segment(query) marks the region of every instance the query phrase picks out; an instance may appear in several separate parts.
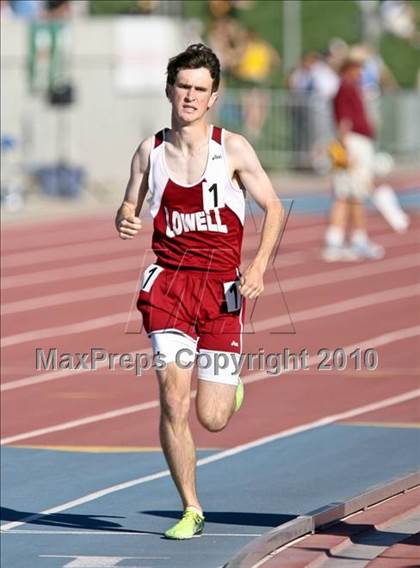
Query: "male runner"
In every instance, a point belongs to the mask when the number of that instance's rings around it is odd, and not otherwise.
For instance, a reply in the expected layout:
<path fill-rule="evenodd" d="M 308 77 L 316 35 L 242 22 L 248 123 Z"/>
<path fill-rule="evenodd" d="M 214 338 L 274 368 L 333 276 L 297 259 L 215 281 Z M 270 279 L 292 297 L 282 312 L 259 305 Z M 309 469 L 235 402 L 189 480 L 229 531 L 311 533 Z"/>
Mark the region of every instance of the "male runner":
<path fill-rule="evenodd" d="M 184 507 L 183 518 L 165 533 L 168 538 L 185 539 L 201 533 L 204 526 L 204 517 L 195 487 L 195 448 L 188 422 L 192 369 L 178 358 L 179 353 L 205 356 L 208 364 L 199 366 L 196 411 L 201 424 L 210 431 L 222 431 L 241 402 L 243 391 L 233 360 L 241 353 L 242 297 L 254 299 L 263 291 L 263 275 L 281 229 L 283 214 L 282 206 L 253 149 L 243 137 L 210 125 L 205 116 L 216 101 L 220 75 L 220 64 L 215 54 L 203 44 L 193 44 L 168 62 L 166 94 L 172 106 L 171 127 L 143 141 L 135 152 L 131 165 L 131 173 L 123 203 L 116 216 L 116 226 L 121 239 L 132 239 L 141 229 L 140 213 L 146 194 L 150 190 L 150 208 L 154 223 L 152 247 L 157 257 L 156 262 L 145 270 L 138 305 L 155 353 L 164 359 L 166 367 L 156 369 L 160 391 L 160 437 L 163 450 Z M 239 271 L 245 208 L 244 187 L 266 213 L 259 247 L 254 258 L 241 277 Z M 216 368 L 217 356 L 224 356 L 224 369 Z"/>

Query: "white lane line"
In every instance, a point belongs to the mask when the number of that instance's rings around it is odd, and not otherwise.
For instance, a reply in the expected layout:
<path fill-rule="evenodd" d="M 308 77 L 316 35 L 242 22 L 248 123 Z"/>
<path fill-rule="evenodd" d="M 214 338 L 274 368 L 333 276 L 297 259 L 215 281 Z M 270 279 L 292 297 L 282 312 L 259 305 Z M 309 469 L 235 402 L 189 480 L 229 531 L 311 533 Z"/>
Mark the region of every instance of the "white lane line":
<path fill-rule="evenodd" d="M 86 221 L 82 223 L 78 221 L 74 224 L 70 221 L 66 222 L 64 226 L 60 224 L 55 227 L 45 226 L 44 222 L 42 226 L 36 227 L 36 234 L 26 235 L 19 234 L 15 231 L 9 231 L 7 227 L 3 231 L 3 238 L 1 250 L 2 254 L 7 254 L 21 250 L 34 246 L 38 247 L 51 245 L 51 243 L 62 245 L 84 240 L 91 241 L 94 234 L 98 240 L 110 237 L 115 234 L 115 230 L 113 226 L 114 211 L 110 211 L 108 217 L 95 218 L 93 221 L 93 226 L 85 230 Z M 324 215 L 319 215 L 317 219 L 313 220 L 315 216 L 311 216 L 312 220 L 309 224 L 304 215 L 293 216 L 293 230 L 305 226 L 325 226 Z M 143 225 L 143 231 L 151 232 L 152 218 L 148 217 L 146 213 L 142 219 Z M 249 215 L 249 223 L 252 223 L 252 219 Z"/>
<path fill-rule="evenodd" d="M 135 284 L 140 279 L 130 280 L 120 283 L 101 286 L 90 286 L 86 288 L 73 290 L 6 303 L 1 308 L 1 315 L 9 315 L 59 305 L 129 294 L 135 288 Z M 380 261 L 378 263 L 349 267 L 336 270 L 324 271 L 306 276 L 288 279 L 281 283 L 283 291 L 290 291 L 305 288 L 311 283 L 311 287 L 340 281 L 344 279 L 351 279 L 388 272 L 399 269 L 416 268 L 420 260 L 420 254 L 409 254 L 404 256 Z M 266 296 L 278 292 L 278 282 L 271 282 L 265 289 Z"/>
<path fill-rule="evenodd" d="M 292 319 L 294 323 L 322 318 L 369 306 L 415 296 L 420 293 L 420 285 L 412 285 L 410 286 L 369 294 L 363 296 L 293 313 L 275 318 L 269 318 L 253 324 L 255 332 L 270 329 L 276 330 L 281 325 L 288 325 Z M 2 346 L 8 346 L 26 341 L 41 339 L 47 337 L 80 333 L 84 331 L 106 327 L 120 323 L 125 322 L 128 314 L 122 313 L 87 321 L 58 328 L 53 328 L 18 335 L 19 341 L 10 341 L 17 337 L 12 335 L 2 341 Z M 73 370 L 63 369 L 55 371 L 48 372 L 5 382 L 0 387 L 1 392 L 49 381 L 80 373 L 91 372 L 91 369 L 81 369 Z M 107 362 L 98 363 L 97 368 L 106 368 Z"/>
<path fill-rule="evenodd" d="M 335 270 L 324 271 L 317 273 L 288 279 L 281 282 L 281 286 L 284 291 L 291 291 L 306 288 L 309 280 L 312 286 L 327 284 L 347 279 L 360 278 L 366 276 L 384 273 L 399 269 L 416 268 L 420 261 L 420 254 L 408 254 L 404 256 L 383 260 L 376 263 L 359 266 L 353 266 Z M 6 303 L 1 308 L 1 315 L 9 315 L 52 306 L 115 296 L 129 294 L 134 287 L 138 279 L 115 284 L 100 286 L 94 285 L 78 290 L 74 290 Z M 278 291 L 278 282 L 273 282 L 266 286 L 265 295 L 269 295 Z M 97 265 L 93 265 L 86 268 L 93 274 Z M 105 263 L 113 271 L 112 260 Z M 117 266 L 121 267 L 122 263 L 117 261 Z M 121 271 L 120 267 L 114 271 Z M 100 268 L 95 274 L 100 273 Z"/>
<path fill-rule="evenodd" d="M 34 250 L 29 252 L 22 252 L 3 255 L 2 262 L 2 267 L 7 268 L 39 264 L 56 260 L 61 263 L 65 260 L 81 257 L 96 256 L 104 255 L 115 252 L 119 252 L 123 254 L 124 252 L 136 250 L 136 242 L 132 240 L 129 244 L 120 240 L 117 236 L 97 242 L 80 243 L 69 245 L 62 245 Z M 296 244 L 308 241 L 312 241 L 316 238 L 319 238 L 323 225 L 322 224 L 314 226 L 288 229 L 287 226 L 282 240 L 287 240 L 287 244 Z M 252 232 L 250 227 L 248 237 L 244 240 L 243 249 L 243 253 L 255 247 L 255 243 L 260 237 L 259 233 Z M 151 231 L 143 235 L 143 237 L 147 236 L 148 240 L 151 241 Z"/>
<path fill-rule="evenodd" d="M 4 533 L 7 534 L 34 535 L 32 534 L 41 535 L 79 535 L 86 536 L 97 535 L 124 536 L 149 536 L 156 537 L 156 535 L 149 533 L 131 531 L 117 530 L 113 531 L 105 530 L 104 531 L 82 530 L 77 531 L 73 530 L 41 530 L 23 529 L 15 530 L 11 529 Z M 211 537 L 256 537 L 261 536 L 261 533 L 211 533 L 205 532 L 200 538 L 204 536 Z"/>
<path fill-rule="evenodd" d="M 375 264 L 371 264 L 328 271 L 323 271 L 299 277 L 286 279 L 280 282 L 281 290 L 289 292 L 345 280 L 355 279 L 388 272 L 412 268 L 414 263 L 420 259 L 418 254 L 410 254 L 400 257 L 379 261 Z M 129 290 L 135 288 L 134 280 L 120 284 L 80 290 L 72 293 L 68 292 L 17 302 L 10 303 L 3 306 L 4 314 L 31 309 L 37 309 L 43 306 L 60 305 L 73 302 L 92 299 L 114 295 L 121 295 L 128 294 Z M 114 314 L 62 326 L 58 326 L 25 332 L 1 338 L 1 347 L 7 347 L 27 342 L 61 335 L 72 334 L 126 322 L 131 313 L 122 312 Z M 268 296 L 279 292 L 278 282 L 272 282 L 266 288 L 264 295 Z M 289 316 L 284 316 L 288 320 L 282 323 L 290 323 Z"/>
<path fill-rule="evenodd" d="M 86 320 L 72 324 L 61 326 L 47 328 L 23 333 L 6 337 L 1 341 L 1 347 L 7 347 L 35 340 L 81 333 L 96 329 L 100 329 L 127 322 L 128 312 L 121 312 L 112 315 Z"/>
<path fill-rule="evenodd" d="M 45 262 L 56 261 L 62 265 L 68 260 L 73 258 L 106 255 L 112 253 L 123 253 L 131 250 L 132 251 L 136 250 L 132 240 L 128 246 L 124 248 L 124 243 L 116 237 L 102 241 L 100 245 L 95 242 L 82 243 L 52 247 L 45 249 L 39 249 L 35 251 L 15 253 L 9 255 L 5 255 L 2 260 L 2 267 L 6 268 L 38 264 L 41 264 Z"/>
<path fill-rule="evenodd" d="M 270 318 L 257 322 L 253 323 L 253 328 L 255 333 L 266 330 L 271 330 L 274 334 L 280 325 L 288 325 L 291 321 L 295 324 L 299 322 L 323 318 L 371 306 L 417 296 L 420 294 L 420 284 L 414 284 L 359 296 L 354 298 L 295 312 L 278 317 Z"/>
<path fill-rule="evenodd" d="M 89 287 L 84 289 L 68 291 L 29 299 L 6 303 L 1 307 L 1 315 L 7 315 L 42 309 L 48 307 L 92 300 L 116 296 L 127 295 L 134 292 L 137 280 L 135 279 L 120 283 L 94 287 Z"/>
<path fill-rule="evenodd" d="M 20 252 L 2 256 L 2 268 L 34 265 L 54 261 L 61 263 L 65 260 L 82 257 L 99 256 L 118 252 L 122 254 L 137 250 L 135 240 L 129 243 L 120 241 L 117 236 L 97 242 L 80 243 L 69 245 L 62 245 L 40 249 L 28 252 Z M 308 241 L 319 240 L 320 234 L 323 224 L 313 226 L 286 229 L 281 242 L 287 245 L 302 243 Z M 404 245 L 410 242 L 417 242 L 420 231 L 409 231 L 406 235 L 397 237 L 389 232 L 376 235 L 384 245 Z M 259 239 L 260 234 L 250 232 L 244 240 L 243 253 L 255 247 L 255 241 Z M 151 233 L 147 232 L 147 238 L 151 241 Z"/>
<path fill-rule="evenodd" d="M 316 428 L 372 411 L 381 409 L 413 399 L 420 396 L 420 388 L 399 395 L 332 415 L 328 415 L 317 420 L 284 430 L 275 434 L 263 437 L 208 456 L 197 461 L 198 467 L 222 460 L 275 441 Z M 45 510 L 37 514 L 31 515 L 21 520 L 1 525 L 1 532 L 5 532 L 41 518 L 45 515 L 51 515 L 74 508 L 116 492 L 169 476 L 170 472 L 166 469 L 152 474 L 107 487 L 101 490 L 90 493 L 84 496 Z"/>
<path fill-rule="evenodd" d="M 61 228 L 55 233 L 32 234 L 27 238 L 22 238 L 22 235 L 17 236 L 11 236 L 5 233 L 3 237 L 4 245 L 1 250 L 3 254 L 14 254 L 24 250 L 28 253 L 28 248 L 35 250 L 39 248 L 57 245 L 64 245 L 74 243 L 97 241 L 108 239 L 116 235 L 115 230 L 112 226 L 112 220 L 105 225 L 101 226 L 95 222 L 90 228 L 82 229 L 79 227 L 69 227 L 65 229 Z"/>
<path fill-rule="evenodd" d="M 389 332 L 343 347 L 343 349 L 348 355 L 356 349 L 374 349 L 392 343 L 420 336 L 420 325 Z M 263 374 L 259 373 L 251 373 L 243 378 L 244 383 L 250 383 L 261 380 L 263 378 Z M 319 364 L 321 357 L 317 355 L 309 357 L 308 362 L 310 367 Z M 295 371 L 295 369 L 282 371 L 282 374 Z M 373 371 L 371 376 L 375 376 L 375 372 Z"/>
<path fill-rule="evenodd" d="M 68 267 L 52 269 L 4 277 L 1 282 L 2 289 L 30 286 L 43 283 L 48 283 L 60 281 L 67 281 L 71 279 L 100 275 L 132 270 L 138 272 L 141 255 L 137 254 L 105 261 L 92 263 L 85 263 L 73 266 L 69 269 Z"/>
<path fill-rule="evenodd" d="M 84 263 L 63 268 L 57 268 L 3 277 L 1 280 L 1 288 L 4 289 L 31 286 L 35 284 L 55 282 L 74 279 L 101 274 L 110 274 L 116 272 L 132 270 L 138 272 L 141 270 L 141 264 L 142 254 L 138 253 L 135 255 L 121 256 L 112 260 L 100 261 L 92 263 Z M 281 267 L 296 264 L 300 261 L 308 257 L 311 252 L 318 252 L 317 248 L 305 253 L 301 251 L 297 251 L 281 254 L 276 262 Z"/>
<path fill-rule="evenodd" d="M 121 416 L 151 409 L 159 406 L 159 399 L 147 402 L 94 415 L 80 419 L 73 420 L 65 422 L 52 426 L 38 429 L 31 432 L 24 433 L 17 435 L 4 438 L 0 440 L 0 444 L 3 445 L 14 443 L 26 439 L 44 435 L 59 431 L 66 430 L 105 420 L 113 419 Z"/>
<path fill-rule="evenodd" d="M 293 277 L 279 282 L 283 291 L 293 291 L 307 288 L 309 279 L 311 288 L 317 286 L 361 278 L 410 268 L 417 268 L 420 264 L 420 254 L 415 253 L 388 259 L 382 260 L 375 263 L 365 264 L 337 269 L 336 270 L 324 271 L 306 276 Z M 268 292 L 270 293 L 272 285 L 268 285 Z"/>
<path fill-rule="evenodd" d="M 35 437 L 73 428 L 82 426 L 93 423 L 155 408 L 159 407 L 159 401 L 155 400 L 133 406 L 125 407 L 111 411 L 83 418 L 70 421 L 4 438 L 0 439 L 0 445 L 10 444 Z M 374 348 L 420 335 L 420 325 L 387 333 L 347 346 L 343 348 L 347 353 L 351 353 L 355 348 Z M 244 382 L 247 383 L 255 382 L 274 377 L 266 372 L 256 372 L 244 377 Z M 318 364 L 320 358 L 318 355 L 314 355 L 309 358 L 308 363 L 310 367 Z M 191 391 L 191 397 L 194 398 L 196 391 Z M 282 373 L 293 372 L 292 368 Z"/>

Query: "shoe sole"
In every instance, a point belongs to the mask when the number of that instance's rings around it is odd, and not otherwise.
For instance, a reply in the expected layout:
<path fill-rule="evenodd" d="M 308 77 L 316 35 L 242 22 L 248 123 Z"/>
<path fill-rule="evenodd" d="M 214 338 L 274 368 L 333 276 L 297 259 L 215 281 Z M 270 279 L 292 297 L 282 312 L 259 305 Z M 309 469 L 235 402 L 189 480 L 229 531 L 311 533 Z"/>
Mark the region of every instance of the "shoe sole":
<path fill-rule="evenodd" d="M 167 536 L 165 533 L 164 536 L 165 538 L 169 540 L 189 540 L 193 538 L 202 536 L 204 531 L 202 530 L 198 531 L 198 532 L 191 536 L 183 537 L 179 537 Z"/>

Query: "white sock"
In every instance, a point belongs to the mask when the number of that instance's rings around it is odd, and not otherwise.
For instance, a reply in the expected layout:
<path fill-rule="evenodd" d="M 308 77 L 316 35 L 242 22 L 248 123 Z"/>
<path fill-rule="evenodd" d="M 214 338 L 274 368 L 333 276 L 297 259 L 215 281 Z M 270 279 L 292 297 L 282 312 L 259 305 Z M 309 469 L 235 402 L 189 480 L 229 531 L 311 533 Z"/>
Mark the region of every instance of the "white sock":
<path fill-rule="evenodd" d="M 343 228 L 335 225 L 330 225 L 327 229 L 325 235 L 325 242 L 327 246 L 339 247 L 343 245 L 344 241 L 345 233 Z"/>
<path fill-rule="evenodd" d="M 203 511 L 200 509 L 194 506 L 187 506 L 185 510 L 191 510 L 197 513 L 202 516 L 203 516 Z"/>
<path fill-rule="evenodd" d="M 368 240 L 367 233 L 365 230 L 361 229 L 357 229 L 353 231 L 351 239 L 353 244 L 358 245 L 365 245 Z"/>

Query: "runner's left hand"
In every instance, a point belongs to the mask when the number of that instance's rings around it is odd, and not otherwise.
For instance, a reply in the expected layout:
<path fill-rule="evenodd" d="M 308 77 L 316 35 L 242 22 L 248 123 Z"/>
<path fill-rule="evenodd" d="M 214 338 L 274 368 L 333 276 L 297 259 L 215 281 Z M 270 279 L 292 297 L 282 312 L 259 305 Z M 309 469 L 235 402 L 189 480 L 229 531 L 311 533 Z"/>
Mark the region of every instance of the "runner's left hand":
<path fill-rule="evenodd" d="M 246 298 L 251 299 L 257 298 L 261 294 L 264 289 L 263 279 L 263 275 L 264 271 L 258 265 L 250 264 L 243 274 L 240 279 L 240 285 L 239 290 L 242 295 Z"/>

